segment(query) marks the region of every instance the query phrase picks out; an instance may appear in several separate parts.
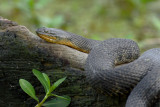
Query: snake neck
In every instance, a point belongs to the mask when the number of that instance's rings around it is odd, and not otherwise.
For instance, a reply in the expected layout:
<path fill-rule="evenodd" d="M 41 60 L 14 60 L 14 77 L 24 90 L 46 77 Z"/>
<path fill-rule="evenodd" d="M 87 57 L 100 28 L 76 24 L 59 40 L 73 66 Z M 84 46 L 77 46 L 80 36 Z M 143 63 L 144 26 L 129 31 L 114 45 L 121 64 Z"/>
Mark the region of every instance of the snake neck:
<path fill-rule="evenodd" d="M 139 72 L 136 61 L 134 64 L 132 61 L 137 59 L 139 56 L 139 49 L 136 43 L 130 40 L 122 39 L 120 39 L 116 38 L 118 39 L 111 39 L 104 41 L 103 41 L 98 45 L 93 48 L 88 56 L 85 66 L 86 76 L 88 80 L 88 81 L 94 88 L 98 90 L 100 89 L 102 91 L 100 92 L 106 93 L 110 95 L 120 94 L 124 94 L 128 91 L 125 90 L 128 89 L 136 83 L 138 82 L 141 77 L 141 75 L 138 75 Z M 130 80 L 135 79 L 136 77 L 136 80 L 132 82 L 130 82 Z M 125 64 L 123 65 L 118 65 L 120 64 Z M 121 80 L 119 79 L 117 78 L 121 78 Z M 135 69 L 136 71 L 132 70 Z M 127 76 L 130 75 L 132 76 Z"/>
<path fill-rule="evenodd" d="M 94 46 L 98 45 L 101 41 L 89 39 L 85 38 L 81 36 L 76 35 L 72 35 L 69 39 L 69 41 L 73 44 L 71 45 L 75 47 L 71 47 L 74 48 L 80 51 L 87 53 L 89 53 Z"/>

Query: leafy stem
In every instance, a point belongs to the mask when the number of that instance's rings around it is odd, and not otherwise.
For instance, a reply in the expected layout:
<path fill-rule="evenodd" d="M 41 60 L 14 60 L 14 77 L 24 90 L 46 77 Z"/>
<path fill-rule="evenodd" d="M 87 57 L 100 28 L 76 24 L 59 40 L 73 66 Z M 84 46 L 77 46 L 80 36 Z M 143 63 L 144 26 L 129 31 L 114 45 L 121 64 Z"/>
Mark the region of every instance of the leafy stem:
<path fill-rule="evenodd" d="M 43 99 L 39 104 L 39 100 L 35 93 L 35 89 L 33 87 L 27 80 L 21 79 L 19 81 L 20 86 L 25 93 L 26 93 L 38 102 L 38 104 L 34 107 L 41 107 L 42 105 L 47 107 L 50 106 L 55 106 L 66 107 L 70 104 L 71 98 L 68 96 L 61 96 L 54 94 L 51 93 L 67 78 L 65 77 L 58 80 L 53 84 L 52 83 L 52 87 L 50 84 L 50 80 L 48 76 L 46 75 L 48 74 L 42 73 L 40 71 L 33 69 L 32 71 L 33 73 L 37 78 L 43 86 L 45 90 L 46 95 L 45 95 Z M 47 99 L 47 98 L 51 96 L 54 96 L 58 98 L 56 99 L 52 99 L 49 101 L 45 103 L 44 103 Z"/>
<path fill-rule="evenodd" d="M 45 101 L 46 101 L 49 96 L 50 95 L 46 94 L 42 101 L 35 106 L 36 107 L 41 107 Z"/>
<path fill-rule="evenodd" d="M 51 96 L 53 96 L 66 100 L 70 101 L 68 100 L 70 99 L 60 96 L 59 96 L 55 94 L 51 94 Z"/>

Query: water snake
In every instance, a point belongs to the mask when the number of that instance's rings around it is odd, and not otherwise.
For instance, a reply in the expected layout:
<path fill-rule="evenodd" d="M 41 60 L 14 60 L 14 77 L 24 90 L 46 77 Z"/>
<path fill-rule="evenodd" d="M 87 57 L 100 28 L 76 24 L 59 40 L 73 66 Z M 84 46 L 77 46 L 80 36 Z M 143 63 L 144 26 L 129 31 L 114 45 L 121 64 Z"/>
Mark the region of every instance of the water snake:
<path fill-rule="evenodd" d="M 95 89 L 105 94 L 113 95 L 129 93 L 131 91 L 126 103 L 126 107 L 147 107 L 152 106 L 153 102 L 160 94 L 160 48 L 151 49 L 145 52 L 140 56 L 139 48 L 137 44 L 133 41 L 128 39 L 114 38 L 102 41 L 99 41 L 85 38 L 81 36 L 68 32 L 59 29 L 42 27 L 42 28 L 37 29 L 36 34 L 41 38 L 49 42 L 59 44 L 66 45 L 75 49 L 89 54 L 85 65 L 86 77 L 91 86 Z"/>

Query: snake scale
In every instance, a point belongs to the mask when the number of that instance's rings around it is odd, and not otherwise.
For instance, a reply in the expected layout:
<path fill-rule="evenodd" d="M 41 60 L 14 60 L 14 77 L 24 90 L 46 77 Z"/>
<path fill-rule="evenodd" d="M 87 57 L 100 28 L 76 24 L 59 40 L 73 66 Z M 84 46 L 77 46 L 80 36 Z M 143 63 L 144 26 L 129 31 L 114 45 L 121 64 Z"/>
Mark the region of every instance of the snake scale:
<path fill-rule="evenodd" d="M 68 32 L 59 29 L 42 27 L 42 28 L 37 29 L 36 34 L 41 38 L 49 42 L 59 44 L 66 45 L 75 49 L 89 54 L 85 64 L 86 77 L 91 86 L 102 93 L 109 95 L 118 95 L 130 93 L 126 102 L 126 107 L 151 107 L 154 102 L 156 98 L 160 96 L 160 48 L 154 48 L 149 50 L 145 52 L 140 56 L 139 48 L 137 44 L 133 41 L 128 39 L 114 38 L 102 41 L 94 40 L 85 38 L 81 36 Z"/>

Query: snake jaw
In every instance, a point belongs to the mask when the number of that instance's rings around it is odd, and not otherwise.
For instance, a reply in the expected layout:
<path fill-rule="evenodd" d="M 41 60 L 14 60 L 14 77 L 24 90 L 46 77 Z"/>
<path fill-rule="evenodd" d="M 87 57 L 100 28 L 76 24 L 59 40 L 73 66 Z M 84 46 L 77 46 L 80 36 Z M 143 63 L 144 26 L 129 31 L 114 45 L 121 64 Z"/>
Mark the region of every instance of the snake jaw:
<path fill-rule="evenodd" d="M 50 36 L 43 34 L 37 33 L 38 36 L 43 39 L 47 41 L 47 42 L 56 43 L 57 39 L 58 38 Z"/>

